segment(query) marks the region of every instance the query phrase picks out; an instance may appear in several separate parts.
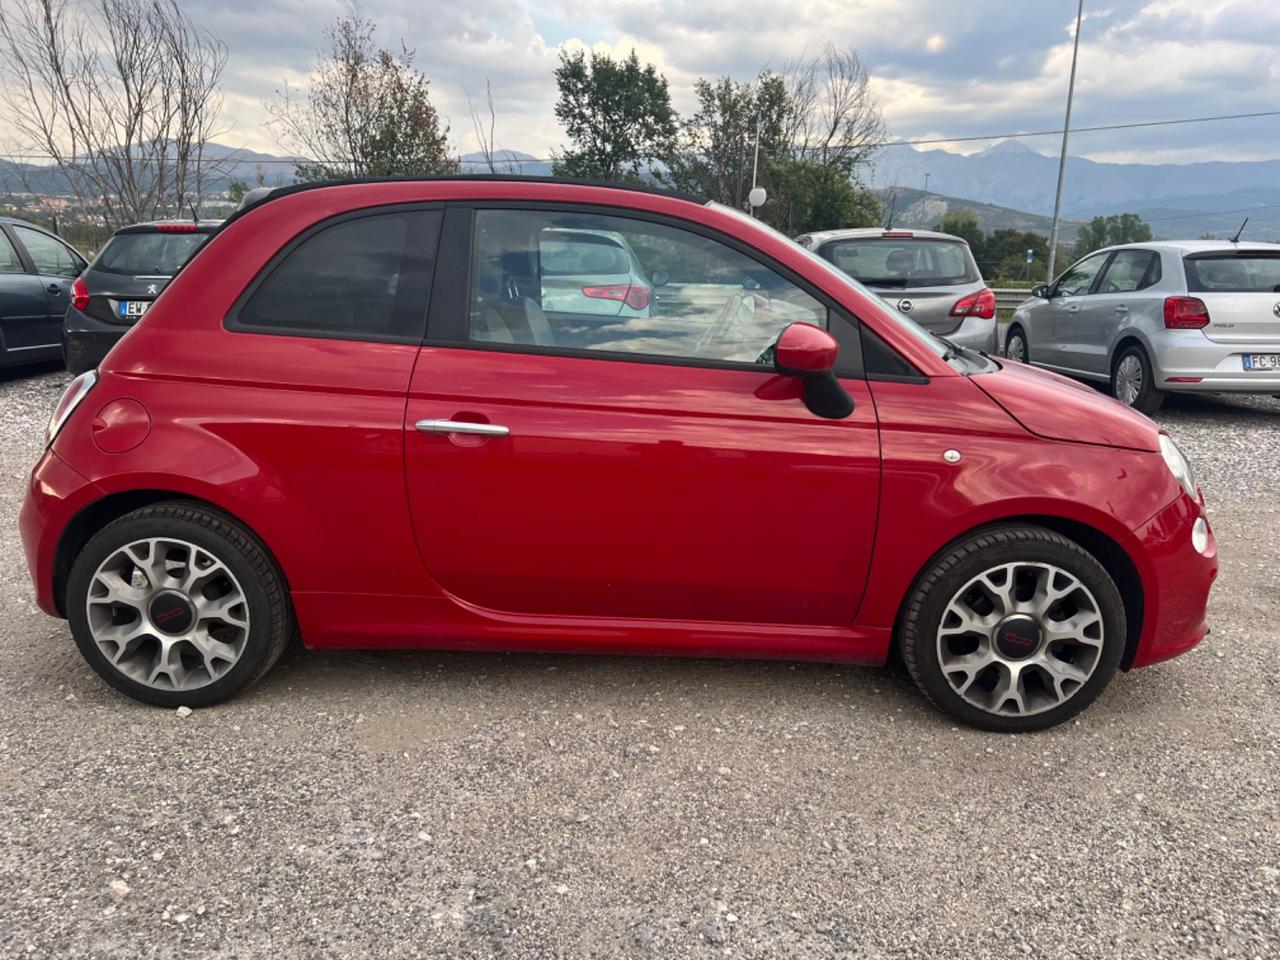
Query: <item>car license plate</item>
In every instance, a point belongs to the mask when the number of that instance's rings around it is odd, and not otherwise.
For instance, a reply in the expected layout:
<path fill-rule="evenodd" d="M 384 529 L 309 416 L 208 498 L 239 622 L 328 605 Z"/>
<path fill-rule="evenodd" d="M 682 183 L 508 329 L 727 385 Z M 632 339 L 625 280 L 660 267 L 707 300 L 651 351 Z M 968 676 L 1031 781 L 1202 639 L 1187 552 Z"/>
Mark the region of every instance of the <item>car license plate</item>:
<path fill-rule="evenodd" d="M 120 305 L 120 316 L 123 318 L 138 318 L 142 316 L 150 306 L 150 301 L 123 301 Z"/>
<path fill-rule="evenodd" d="M 1243 359 L 1243 367 L 1247 370 L 1280 371 L 1280 354 L 1244 354 Z"/>

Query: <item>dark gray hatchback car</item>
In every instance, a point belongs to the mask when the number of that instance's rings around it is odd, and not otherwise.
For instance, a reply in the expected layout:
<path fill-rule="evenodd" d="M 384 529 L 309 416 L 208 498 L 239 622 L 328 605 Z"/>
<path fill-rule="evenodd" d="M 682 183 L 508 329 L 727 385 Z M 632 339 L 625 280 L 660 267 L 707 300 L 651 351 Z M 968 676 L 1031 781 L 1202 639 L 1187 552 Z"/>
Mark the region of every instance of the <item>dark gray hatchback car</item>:
<path fill-rule="evenodd" d="M 0 367 L 53 360 L 60 356 L 62 319 L 69 305 L 72 282 L 85 268 L 86 259 L 65 241 L 35 225 L 11 218 L 0 218 Z"/>
<path fill-rule="evenodd" d="M 189 221 L 160 221 L 129 226 L 118 230 L 89 265 L 73 287 L 71 305 L 66 311 L 61 337 L 67 370 L 76 374 L 95 368 L 110 349 L 145 312 L 178 270 L 203 244 L 222 222 L 214 220 Z"/>

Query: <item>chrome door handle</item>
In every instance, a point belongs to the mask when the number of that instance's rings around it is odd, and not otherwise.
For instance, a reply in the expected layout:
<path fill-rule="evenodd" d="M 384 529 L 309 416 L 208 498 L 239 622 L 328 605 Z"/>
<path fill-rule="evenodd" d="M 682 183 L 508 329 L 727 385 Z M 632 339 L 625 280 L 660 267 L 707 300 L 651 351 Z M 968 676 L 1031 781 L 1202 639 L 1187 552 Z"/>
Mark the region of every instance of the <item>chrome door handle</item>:
<path fill-rule="evenodd" d="M 506 426 L 497 424 L 456 421 L 446 419 L 436 420 L 425 419 L 416 422 L 415 428 L 424 433 L 441 435 L 458 434 L 467 434 L 494 437 L 504 437 L 509 435 L 511 430 Z"/>
<path fill-rule="evenodd" d="M 1121 314 L 1126 314 L 1130 311 L 1126 304 L 1120 304 L 1115 307 L 1115 312 Z"/>

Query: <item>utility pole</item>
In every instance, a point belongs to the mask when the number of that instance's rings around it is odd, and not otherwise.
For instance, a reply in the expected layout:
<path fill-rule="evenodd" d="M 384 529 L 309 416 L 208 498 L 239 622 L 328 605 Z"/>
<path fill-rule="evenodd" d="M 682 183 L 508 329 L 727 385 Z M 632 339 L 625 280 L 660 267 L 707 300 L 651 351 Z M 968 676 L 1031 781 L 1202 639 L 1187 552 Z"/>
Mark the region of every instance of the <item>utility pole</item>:
<path fill-rule="evenodd" d="M 927 172 L 924 175 L 924 190 L 927 194 L 928 190 L 928 186 L 931 173 Z"/>
<path fill-rule="evenodd" d="M 1079 47 L 1083 7 L 1083 0 L 1078 0 L 1078 8 L 1075 31 L 1065 119 L 1063 132 L 1054 211 L 1048 255 L 1047 270 L 1047 281 L 1053 281 L 1059 235 L 1061 203 L 1068 147 L 1068 139 L 1071 122 L 1072 105 Z"/>

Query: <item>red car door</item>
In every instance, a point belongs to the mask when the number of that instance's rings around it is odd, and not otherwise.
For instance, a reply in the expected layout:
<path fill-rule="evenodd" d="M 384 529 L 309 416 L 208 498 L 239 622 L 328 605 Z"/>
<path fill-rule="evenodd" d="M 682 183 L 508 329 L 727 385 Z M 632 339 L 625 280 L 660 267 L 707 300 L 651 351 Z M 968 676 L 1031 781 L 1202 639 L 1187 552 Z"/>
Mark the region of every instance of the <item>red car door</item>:
<path fill-rule="evenodd" d="M 436 581 L 459 601 L 496 611 L 536 614 L 837 625 L 852 621 L 866 581 L 877 516 L 880 471 L 877 421 L 866 382 L 855 375 L 842 379 L 856 406 L 848 419 L 826 421 L 806 409 L 797 380 L 777 376 L 759 356 L 783 327 L 795 321 L 842 325 L 841 368 L 859 363 L 855 328 L 807 291 L 746 251 L 680 226 L 601 211 L 456 209 L 449 213 L 442 250 L 472 251 L 469 264 L 442 265 L 436 276 L 470 277 L 433 298 L 429 345 L 422 349 L 412 377 L 406 414 L 406 465 L 411 514 L 424 564 Z M 546 231 L 593 230 L 622 237 L 636 254 L 652 287 L 648 315 L 604 317 L 593 309 L 542 311 L 538 242 Z M 590 288 L 583 298 L 628 292 Z"/>

